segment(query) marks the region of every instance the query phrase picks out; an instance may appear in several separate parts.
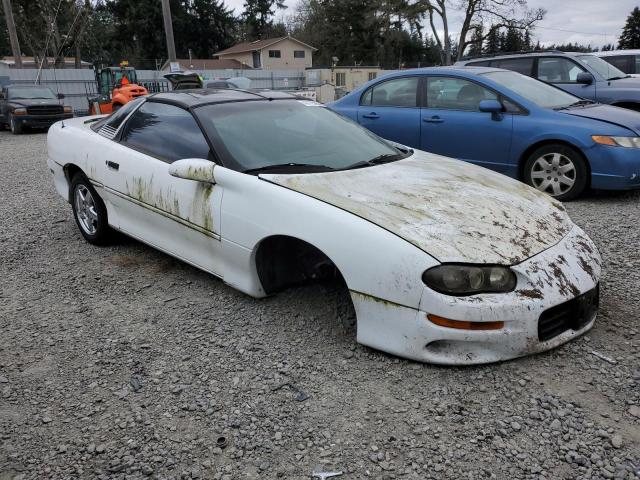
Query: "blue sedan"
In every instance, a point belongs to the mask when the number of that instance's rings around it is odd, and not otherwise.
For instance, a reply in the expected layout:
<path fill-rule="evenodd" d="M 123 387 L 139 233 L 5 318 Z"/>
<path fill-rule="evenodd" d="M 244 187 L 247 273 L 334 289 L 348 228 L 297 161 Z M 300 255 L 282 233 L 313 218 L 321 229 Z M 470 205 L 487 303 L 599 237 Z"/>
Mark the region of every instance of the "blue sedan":
<path fill-rule="evenodd" d="M 579 98 L 555 87 L 515 72 L 493 68 L 465 67 L 438 67 L 396 72 L 368 83 L 328 106 L 333 110 L 356 121 L 382 137 L 415 148 L 471 162 L 516 178 L 560 200 L 567 200 L 577 197 L 587 188 L 614 190 L 640 188 L 640 113 Z"/>

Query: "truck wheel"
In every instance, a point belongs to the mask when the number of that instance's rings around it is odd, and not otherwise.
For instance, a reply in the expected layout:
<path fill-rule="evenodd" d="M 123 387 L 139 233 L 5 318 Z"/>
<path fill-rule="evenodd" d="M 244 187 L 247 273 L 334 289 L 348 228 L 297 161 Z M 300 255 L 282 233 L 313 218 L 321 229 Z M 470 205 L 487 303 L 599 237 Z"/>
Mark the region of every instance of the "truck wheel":
<path fill-rule="evenodd" d="M 20 135 L 23 131 L 23 127 L 21 123 L 16 121 L 13 115 L 11 115 L 10 118 L 10 128 L 11 132 L 15 135 Z"/>
<path fill-rule="evenodd" d="M 574 148 L 561 144 L 550 144 L 535 150 L 527 159 L 524 170 L 524 179 L 526 183 L 535 188 L 550 195 L 556 199 L 563 201 L 575 199 L 584 191 L 588 183 L 587 174 L 588 170 L 584 159 Z"/>
<path fill-rule="evenodd" d="M 92 184 L 84 174 L 79 172 L 74 175 L 71 184 L 71 202 L 75 220 L 80 231 L 84 238 L 90 243 L 96 245 L 104 245 L 108 243 L 112 235 L 112 230 L 108 224 L 107 210 L 104 203 L 95 190 Z"/>

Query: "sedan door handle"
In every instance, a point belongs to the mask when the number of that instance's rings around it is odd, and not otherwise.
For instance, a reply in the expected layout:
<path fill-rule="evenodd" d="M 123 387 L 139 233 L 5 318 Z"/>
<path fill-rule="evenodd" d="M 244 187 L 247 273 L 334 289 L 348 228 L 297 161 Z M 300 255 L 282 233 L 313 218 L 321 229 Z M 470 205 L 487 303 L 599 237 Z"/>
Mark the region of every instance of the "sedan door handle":
<path fill-rule="evenodd" d="M 363 118 L 372 119 L 377 119 L 381 117 L 374 112 L 373 112 L 369 114 L 365 114 L 364 113 Z"/>
<path fill-rule="evenodd" d="M 443 123 L 444 121 L 444 119 L 443 119 L 438 116 L 432 116 L 434 117 L 427 118 L 423 118 L 423 121 L 427 123 Z"/>
<path fill-rule="evenodd" d="M 106 164 L 108 168 L 115 170 L 119 170 L 119 164 L 115 162 L 110 161 L 106 161 Z"/>

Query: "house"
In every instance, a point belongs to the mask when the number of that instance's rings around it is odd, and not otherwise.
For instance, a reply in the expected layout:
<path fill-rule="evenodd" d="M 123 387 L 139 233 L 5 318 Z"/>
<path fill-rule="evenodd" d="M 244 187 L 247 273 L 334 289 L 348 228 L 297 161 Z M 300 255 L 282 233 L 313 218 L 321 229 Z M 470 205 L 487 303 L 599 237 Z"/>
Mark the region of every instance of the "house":
<path fill-rule="evenodd" d="M 22 64 L 22 68 L 32 69 L 35 68 L 40 68 L 41 59 L 36 59 L 32 56 L 21 56 Z M 0 58 L 0 64 L 10 68 L 15 68 L 15 60 L 13 56 L 4 56 Z M 56 66 L 56 68 L 76 68 L 75 57 L 64 57 L 64 66 Z M 43 64 L 43 68 L 53 68 L 55 61 L 53 57 L 48 57 Z M 81 68 L 86 69 L 92 68 L 94 66 L 89 62 L 81 61 Z"/>
<path fill-rule="evenodd" d="M 312 55 L 317 49 L 290 36 L 285 36 L 237 44 L 225 50 L 216 53 L 213 57 L 223 60 L 232 59 L 254 68 L 271 69 L 293 69 L 302 70 L 312 67 Z"/>
<path fill-rule="evenodd" d="M 229 59 L 178 59 L 174 62 L 167 61 L 161 66 L 161 71 L 166 72 L 171 71 L 171 63 L 178 64 L 180 70 L 184 71 L 191 70 L 216 70 L 231 69 L 235 70 L 246 69 L 251 69 L 251 67 L 233 59 L 227 58 Z"/>

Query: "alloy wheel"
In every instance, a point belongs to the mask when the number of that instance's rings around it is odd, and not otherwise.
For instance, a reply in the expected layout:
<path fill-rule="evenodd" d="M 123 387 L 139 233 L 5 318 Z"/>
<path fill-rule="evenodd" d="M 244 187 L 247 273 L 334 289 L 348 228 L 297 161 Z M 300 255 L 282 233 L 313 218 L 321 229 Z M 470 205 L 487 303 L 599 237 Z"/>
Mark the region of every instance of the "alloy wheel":
<path fill-rule="evenodd" d="M 539 190 L 549 194 L 554 197 L 562 195 L 570 191 L 573 187 L 576 181 L 577 172 L 576 167 L 570 158 L 560 153 L 547 153 L 535 160 L 532 166 L 531 173 L 531 178 L 533 186 Z"/>
<path fill-rule="evenodd" d="M 95 235 L 98 228 L 98 215 L 95 202 L 91 192 L 86 185 L 78 184 L 75 189 L 74 195 L 77 219 L 82 229 L 89 235 Z"/>

